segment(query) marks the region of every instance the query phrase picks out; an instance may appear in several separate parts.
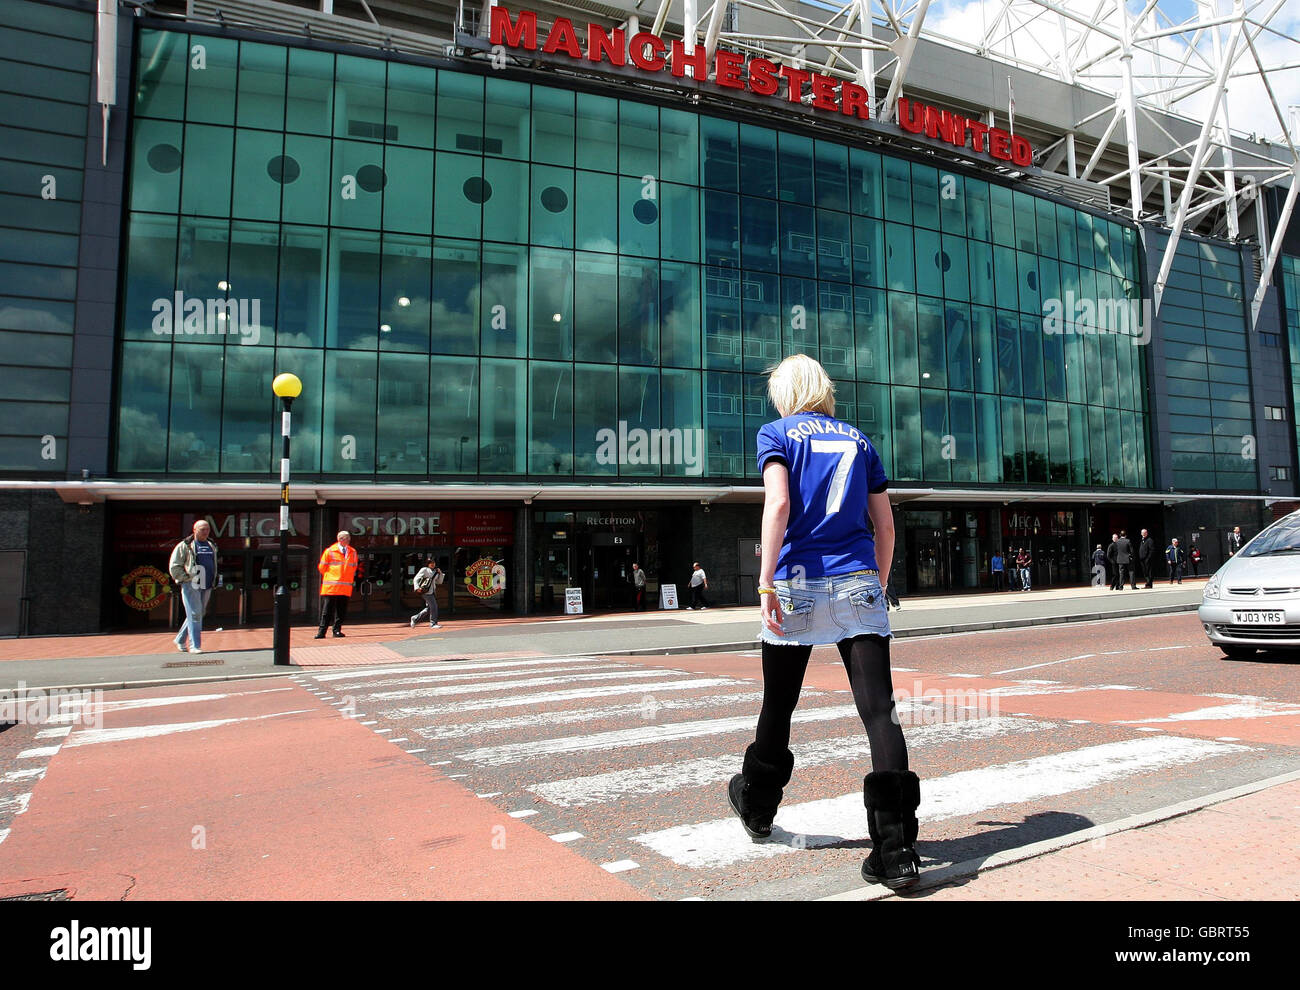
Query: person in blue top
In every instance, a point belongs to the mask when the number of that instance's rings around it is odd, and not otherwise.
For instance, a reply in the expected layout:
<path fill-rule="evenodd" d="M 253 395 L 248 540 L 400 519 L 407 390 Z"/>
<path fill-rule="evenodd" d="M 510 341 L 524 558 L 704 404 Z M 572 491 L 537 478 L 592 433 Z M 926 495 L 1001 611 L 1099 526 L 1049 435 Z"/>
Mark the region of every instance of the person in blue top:
<path fill-rule="evenodd" d="M 755 842 L 771 837 L 773 820 L 794 765 L 789 745 L 791 721 L 813 645 L 837 644 L 870 745 L 873 771 L 864 778 L 864 800 L 873 850 L 862 866 L 863 879 L 898 889 L 918 880 L 920 862 L 915 850 L 920 780 L 909 770 L 906 744 L 895 710 L 889 657 L 890 629 L 884 592 L 893 555 L 894 529 L 886 472 L 871 441 L 855 427 L 834 418 L 834 387 L 820 363 L 801 353 L 784 359 L 770 374 L 767 393 L 782 419 L 762 426 L 757 437 L 757 457 L 765 488 L 759 583 L 764 694 L 754 742 L 745 750 L 742 769 L 728 784 L 728 803 Z"/>
<path fill-rule="evenodd" d="M 217 548 L 209 539 L 211 527 L 206 519 L 200 518 L 193 525 L 192 535 L 179 542 L 174 548 L 169 563 L 169 571 L 180 591 L 186 616 L 174 641 L 179 652 L 186 652 L 186 640 L 189 640 L 188 653 L 202 653 L 201 638 L 203 620 L 213 590 L 217 582 Z"/>
<path fill-rule="evenodd" d="M 1003 586 L 1004 572 L 1004 560 L 999 549 L 995 549 L 991 561 L 991 571 L 994 591 L 1001 591 Z"/>

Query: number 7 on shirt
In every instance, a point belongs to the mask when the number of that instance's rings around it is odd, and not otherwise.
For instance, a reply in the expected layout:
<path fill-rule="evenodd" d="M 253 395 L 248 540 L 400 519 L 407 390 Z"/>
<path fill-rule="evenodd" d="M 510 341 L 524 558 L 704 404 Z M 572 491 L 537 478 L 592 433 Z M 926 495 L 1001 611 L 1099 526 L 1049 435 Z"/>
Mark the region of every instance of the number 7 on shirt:
<path fill-rule="evenodd" d="M 849 474 L 858 448 L 857 443 L 847 440 L 828 440 L 812 438 L 810 442 L 812 452 L 840 453 L 840 460 L 832 477 L 827 496 L 826 515 L 837 513 L 840 509 Z"/>

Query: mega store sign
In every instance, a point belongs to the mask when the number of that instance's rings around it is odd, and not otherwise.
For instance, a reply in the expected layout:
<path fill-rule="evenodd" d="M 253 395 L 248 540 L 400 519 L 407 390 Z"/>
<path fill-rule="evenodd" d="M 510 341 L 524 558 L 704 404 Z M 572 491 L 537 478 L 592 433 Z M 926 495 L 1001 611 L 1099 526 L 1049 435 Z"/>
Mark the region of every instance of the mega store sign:
<path fill-rule="evenodd" d="M 739 53 L 718 49 L 711 59 L 703 45 L 688 52 L 682 39 L 667 42 L 651 32 L 640 31 L 628 39 L 623 28 L 608 30 L 596 24 L 587 24 L 585 47 L 571 19 L 557 17 L 544 38 L 539 38 L 537 13 L 523 10 L 516 17 L 501 5 L 490 8 L 489 44 L 594 63 L 602 63 L 656 73 L 668 71 L 676 78 L 710 79 L 718 87 L 751 92 L 760 96 L 777 97 L 801 106 L 807 84 L 813 110 L 871 120 L 870 93 L 864 86 L 810 70 L 798 69 L 763 58 L 747 58 Z M 1032 164 L 1032 147 L 1024 139 L 969 117 L 899 98 L 899 125 L 907 132 L 939 140 L 1021 166 Z"/>

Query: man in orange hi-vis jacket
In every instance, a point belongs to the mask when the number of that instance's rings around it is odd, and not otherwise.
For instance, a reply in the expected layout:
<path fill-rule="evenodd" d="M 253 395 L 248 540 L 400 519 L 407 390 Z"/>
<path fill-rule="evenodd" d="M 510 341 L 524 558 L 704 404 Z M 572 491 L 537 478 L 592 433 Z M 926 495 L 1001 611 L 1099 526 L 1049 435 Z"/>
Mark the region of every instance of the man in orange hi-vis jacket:
<path fill-rule="evenodd" d="M 358 555 L 356 550 L 350 547 L 350 533 L 341 530 L 337 535 L 337 542 L 325 550 L 320 559 L 318 569 L 322 577 L 320 596 L 321 606 L 318 632 L 314 638 L 324 638 L 326 627 L 332 624 L 334 637 L 344 637 L 341 626 L 346 617 L 348 601 L 352 593 L 358 564 Z"/>

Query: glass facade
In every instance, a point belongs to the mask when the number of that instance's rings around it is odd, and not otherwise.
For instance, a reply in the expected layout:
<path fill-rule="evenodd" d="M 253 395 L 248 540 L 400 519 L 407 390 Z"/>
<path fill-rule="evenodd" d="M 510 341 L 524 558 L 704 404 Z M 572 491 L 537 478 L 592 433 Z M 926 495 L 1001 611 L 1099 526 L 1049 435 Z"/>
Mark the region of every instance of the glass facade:
<path fill-rule="evenodd" d="M 787 353 L 816 355 L 837 381 L 838 415 L 872 435 L 894 480 L 970 484 L 1148 487 L 1145 350 L 1128 337 L 1097 332 L 1070 302 L 1133 300 L 1139 279 L 1135 230 L 1018 190 L 871 151 L 672 108 L 482 75 L 213 37 L 144 30 L 140 35 L 122 314 L 116 469 L 120 474 L 269 476 L 275 455 L 272 375 L 292 370 L 305 384 L 295 408 L 293 466 L 297 476 L 755 479 L 754 433 L 775 415 L 764 397 L 764 372 Z M 1064 321 L 1045 323 L 1045 307 L 1065 299 Z"/>
<path fill-rule="evenodd" d="M 1300 422 L 1294 414 L 1295 410 L 1300 409 L 1300 345 L 1300 257 L 1281 254 L 1278 260 L 1279 283 L 1281 287 L 1292 388 L 1292 417 L 1296 424 L 1297 450 L 1300 451 Z"/>
<path fill-rule="evenodd" d="M 1246 334 L 1247 326 L 1240 253 L 1230 248 L 1184 238 L 1179 243 L 1160 310 L 1170 408 L 1168 441 L 1172 452 L 1172 485 L 1180 490 L 1256 490 L 1258 483 L 1253 448 L 1243 442 L 1254 434 Z M 1167 233 L 1153 231 L 1151 249 L 1157 257 L 1167 242 Z"/>

